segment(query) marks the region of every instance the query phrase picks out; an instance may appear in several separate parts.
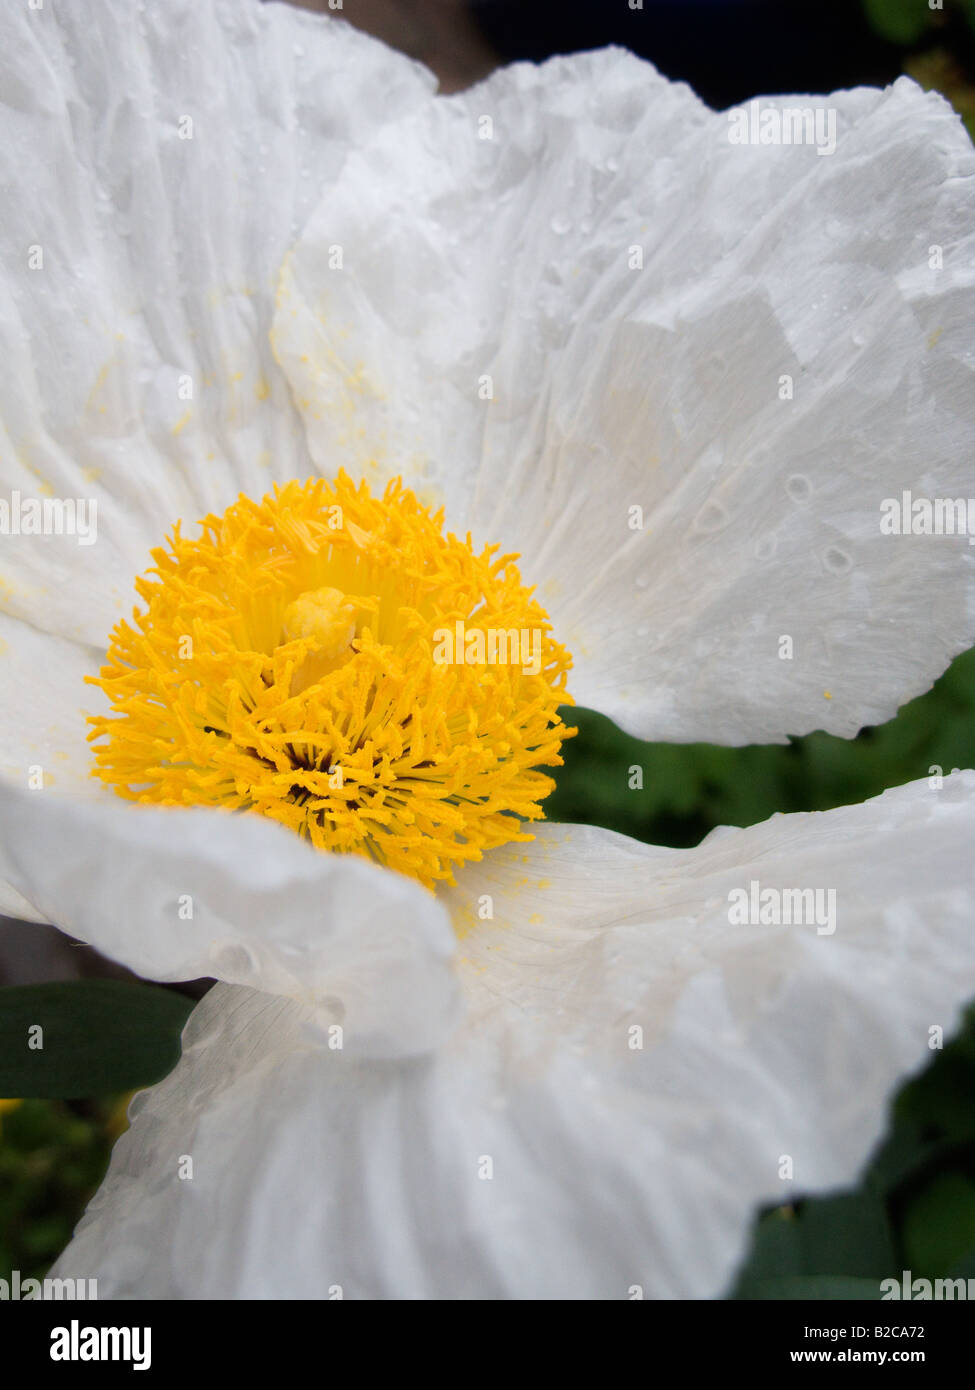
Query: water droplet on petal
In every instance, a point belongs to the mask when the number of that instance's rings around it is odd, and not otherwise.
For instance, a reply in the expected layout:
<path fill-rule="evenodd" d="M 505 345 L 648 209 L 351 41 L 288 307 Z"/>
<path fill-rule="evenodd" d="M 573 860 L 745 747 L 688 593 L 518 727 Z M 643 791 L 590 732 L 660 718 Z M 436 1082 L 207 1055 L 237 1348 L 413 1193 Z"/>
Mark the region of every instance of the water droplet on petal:
<path fill-rule="evenodd" d="M 846 552 L 836 546 L 832 546 L 824 553 L 823 560 L 827 569 L 836 574 L 844 574 L 849 572 L 853 565 L 852 557 Z"/>
<path fill-rule="evenodd" d="M 226 942 L 212 945 L 210 955 L 218 977 L 227 976 L 236 982 L 256 975 L 258 970 L 257 960 L 252 950 L 243 943 Z"/>
<path fill-rule="evenodd" d="M 723 529 L 730 522 L 730 516 L 725 507 L 718 502 L 710 501 L 699 511 L 694 521 L 694 531 L 705 534 L 712 534 Z"/>

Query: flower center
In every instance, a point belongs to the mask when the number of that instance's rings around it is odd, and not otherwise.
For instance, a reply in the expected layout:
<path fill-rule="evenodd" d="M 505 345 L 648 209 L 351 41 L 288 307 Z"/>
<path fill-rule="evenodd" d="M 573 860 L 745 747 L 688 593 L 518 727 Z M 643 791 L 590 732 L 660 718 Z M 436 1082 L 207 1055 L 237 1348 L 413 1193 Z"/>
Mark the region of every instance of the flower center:
<path fill-rule="evenodd" d="M 360 853 L 427 884 L 453 880 L 452 867 L 507 841 L 532 839 L 521 823 L 542 818 L 540 803 L 555 784 L 539 767 L 561 765 L 560 742 L 572 734 L 558 715 L 572 658 L 551 637 L 551 624 L 507 555 L 443 534 L 443 512 L 432 515 L 397 479 L 380 499 L 342 473 L 335 481 L 290 482 L 258 503 L 242 496 L 221 516 L 207 516 L 198 541 L 182 537 L 179 523 L 136 588 L 146 607 L 113 629 L 106 664 L 93 682 L 107 694 L 114 713 L 91 718 L 97 776 L 127 799 L 165 805 L 208 805 L 260 812 L 292 828 L 322 850 Z"/>
<path fill-rule="evenodd" d="M 325 587 L 301 594 L 284 610 L 282 629 L 283 639 L 311 638 L 315 646 L 298 668 L 292 682 L 292 688 L 296 693 L 319 681 L 352 658 L 354 654 L 352 643 L 356 636 L 356 603 L 334 588 Z"/>

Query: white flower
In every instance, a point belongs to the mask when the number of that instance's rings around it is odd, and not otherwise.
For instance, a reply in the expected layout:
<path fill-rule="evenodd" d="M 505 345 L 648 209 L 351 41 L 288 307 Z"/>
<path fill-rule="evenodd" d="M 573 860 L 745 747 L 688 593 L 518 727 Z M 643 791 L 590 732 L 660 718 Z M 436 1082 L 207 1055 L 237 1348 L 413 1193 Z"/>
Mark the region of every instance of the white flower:
<path fill-rule="evenodd" d="M 81 9 L 7 7 L 0 19 L 0 352 L 0 471 L 5 495 L 97 500 L 98 541 L 3 534 L 2 908 L 60 926 L 152 979 L 219 978 L 189 1022 L 182 1061 L 165 1082 L 133 1101 L 134 1122 L 58 1273 L 97 1278 L 103 1296 L 630 1296 L 715 1296 L 727 1288 L 757 1204 L 849 1181 L 883 1129 L 885 1100 L 975 988 L 971 907 L 975 777 L 916 782 L 863 805 L 714 834 L 695 850 L 654 849 L 596 829 L 543 824 L 533 842 L 492 849 L 438 894 L 351 856 L 324 855 L 260 816 L 129 807 L 88 776 L 83 686 L 165 529 L 307 473 L 393 476 L 443 499 L 450 529 L 513 550 L 575 660 L 572 694 L 644 737 L 737 743 L 825 729 L 845 735 L 889 717 L 975 638 L 974 554 L 961 538 L 882 535 L 881 504 L 906 489 L 944 499 L 971 493 L 974 154 L 954 115 L 910 83 L 835 94 L 837 150 L 732 143 L 728 120 L 626 53 L 609 51 L 505 70 L 465 95 L 434 100 L 429 74 L 343 26 L 272 6 L 172 0 L 158 13 L 103 0 Z M 733 923 L 729 902 L 763 889 L 835 892 L 835 921 Z M 457 943 L 450 926 L 488 898 L 494 909 Z"/>

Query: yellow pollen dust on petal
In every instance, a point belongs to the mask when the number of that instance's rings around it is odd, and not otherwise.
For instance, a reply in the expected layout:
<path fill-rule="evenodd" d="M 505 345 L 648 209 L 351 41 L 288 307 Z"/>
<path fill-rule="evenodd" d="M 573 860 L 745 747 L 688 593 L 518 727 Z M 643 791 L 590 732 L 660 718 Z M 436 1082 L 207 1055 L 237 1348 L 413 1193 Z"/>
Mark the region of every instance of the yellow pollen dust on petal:
<path fill-rule="evenodd" d="M 433 513 L 395 479 L 380 498 L 342 473 L 333 481 L 289 482 L 258 502 L 242 496 L 222 514 L 205 517 L 198 540 L 183 536 L 179 522 L 135 587 L 143 605 L 115 627 L 98 684 L 110 701 L 111 713 L 90 718 L 96 775 L 123 797 L 139 802 L 256 812 L 281 822 L 322 850 L 360 854 L 425 883 L 454 882 L 454 868 L 505 842 L 531 840 L 524 823 L 544 818 L 541 803 L 555 784 L 540 768 L 561 765 L 560 743 L 575 733 L 559 717 L 572 657 L 553 639 L 549 617 L 521 581 L 513 556 L 492 545 L 476 553 L 471 540 L 444 533 L 442 511 Z"/>

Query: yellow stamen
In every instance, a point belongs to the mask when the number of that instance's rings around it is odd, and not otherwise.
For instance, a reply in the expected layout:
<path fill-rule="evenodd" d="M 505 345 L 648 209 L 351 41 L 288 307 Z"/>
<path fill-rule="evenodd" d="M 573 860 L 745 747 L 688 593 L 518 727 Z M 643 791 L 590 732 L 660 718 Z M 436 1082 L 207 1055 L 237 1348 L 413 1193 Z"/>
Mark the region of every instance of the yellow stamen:
<path fill-rule="evenodd" d="M 571 734 L 558 715 L 572 658 L 551 638 L 551 624 L 512 564 L 515 557 L 443 533 L 443 513 L 432 514 L 397 479 L 380 499 L 342 473 L 335 481 L 290 482 L 258 503 L 242 496 L 221 516 L 206 517 L 199 540 L 184 539 L 179 524 L 135 589 L 147 607 L 116 626 L 98 684 L 109 697 L 114 714 L 91 718 L 97 775 L 126 799 L 166 805 L 205 805 L 260 812 L 292 828 L 322 850 L 361 853 L 425 883 L 453 880 L 452 865 L 481 858 L 485 848 L 532 838 L 522 822 L 544 818 L 539 804 L 555 784 L 539 767 L 561 765 L 560 742 Z"/>

